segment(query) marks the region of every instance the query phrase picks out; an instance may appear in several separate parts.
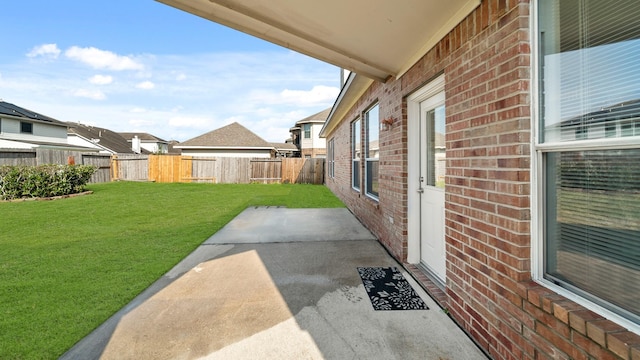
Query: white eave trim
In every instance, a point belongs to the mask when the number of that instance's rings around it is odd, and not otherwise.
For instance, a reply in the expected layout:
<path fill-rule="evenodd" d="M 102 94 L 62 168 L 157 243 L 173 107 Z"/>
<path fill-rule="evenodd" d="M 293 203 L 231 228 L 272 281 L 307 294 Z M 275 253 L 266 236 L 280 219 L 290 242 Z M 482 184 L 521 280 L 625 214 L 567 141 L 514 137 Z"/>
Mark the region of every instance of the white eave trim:
<path fill-rule="evenodd" d="M 17 116 L 5 114 L 0 114 L 0 119 L 4 118 L 5 119 L 9 119 L 24 122 L 29 122 L 57 126 L 62 127 L 69 128 L 69 125 L 65 123 L 58 120 L 49 121 L 45 120 L 35 119 L 27 117 L 21 116 Z"/>
<path fill-rule="evenodd" d="M 400 71 L 395 76 L 396 80 L 403 75 L 412 67 L 430 50 L 435 46 L 450 32 L 472 12 L 479 6 L 482 0 L 469 0 L 466 4 L 457 11 L 454 16 L 450 17 L 448 21 L 408 60 Z"/>
<path fill-rule="evenodd" d="M 356 102 L 369 87 L 370 87 L 374 80 L 352 72 L 347 79 L 347 80 L 336 100 L 326 121 L 319 134 L 320 138 L 326 138 L 336 127 L 343 119 Z"/>
<path fill-rule="evenodd" d="M 227 4 L 227 0 L 210 1 L 211 11 L 203 11 L 195 7 L 188 5 L 181 1 L 167 0 L 156 0 L 162 3 L 178 8 L 190 13 L 265 40 L 303 54 L 308 55 L 329 63 L 338 64 L 343 67 L 363 74 L 379 81 L 385 81 L 394 73 L 389 69 L 383 69 L 375 66 L 364 59 L 360 59 L 354 54 L 347 54 L 342 50 L 335 48 L 332 44 L 323 42 L 321 40 L 312 38 L 286 24 L 276 22 L 248 9 L 241 8 L 235 9 L 232 4 Z"/>
<path fill-rule="evenodd" d="M 104 151 L 110 152 L 108 153 L 112 154 L 117 154 L 116 152 L 98 143 L 96 143 L 85 137 L 76 133 L 68 133 L 67 136 L 74 136 L 79 138 L 83 140 L 88 143 L 93 144 L 97 147 L 95 148 L 89 148 L 93 150 Z"/>
<path fill-rule="evenodd" d="M 178 145 L 174 146 L 175 149 L 194 150 L 271 150 L 275 148 L 274 146 L 268 147 L 249 147 L 227 146 L 179 146 Z"/>

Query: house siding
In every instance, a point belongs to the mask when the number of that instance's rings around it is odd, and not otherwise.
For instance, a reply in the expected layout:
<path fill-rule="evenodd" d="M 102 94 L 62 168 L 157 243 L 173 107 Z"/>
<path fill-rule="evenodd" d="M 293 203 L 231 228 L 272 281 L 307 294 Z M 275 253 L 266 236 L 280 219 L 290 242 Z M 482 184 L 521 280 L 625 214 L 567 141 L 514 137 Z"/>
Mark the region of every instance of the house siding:
<path fill-rule="evenodd" d="M 300 130 L 300 140 L 301 156 L 314 158 L 319 157 L 326 157 L 326 139 L 318 137 L 324 123 L 311 123 L 310 133 L 311 137 L 309 138 L 304 138 L 304 130 Z"/>
<path fill-rule="evenodd" d="M 407 96 L 441 74 L 445 74 L 447 160 L 445 213 L 447 278 L 445 295 L 441 303 L 457 323 L 494 359 L 640 359 L 640 336 L 531 281 L 531 199 L 532 193 L 531 170 L 532 124 L 530 2 L 525 0 L 486 0 L 472 13 L 400 78 L 383 83 L 374 82 L 326 138 L 335 140 L 335 177 L 326 179 L 326 184 L 375 235 L 394 257 L 403 263 L 407 262 L 408 223 Z M 351 187 L 351 161 L 350 124 L 375 102 L 380 103 L 380 119 L 393 119 L 392 125 L 383 125 L 380 130 L 379 202 L 374 200 Z"/>
<path fill-rule="evenodd" d="M 42 141 L 58 143 L 66 143 L 67 135 L 67 126 L 51 125 L 45 123 L 29 121 L 28 119 L 22 120 L 11 119 L 2 117 L 2 127 L 0 137 L 8 140 L 27 141 Z M 21 122 L 33 123 L 32 132 L 29 134 L 21 133 Z"/>
<path fill-rule="evenodd" d="M 237 150 L 232 149 L 222 150 L 216 150 L 212 149 L 208 150 L 198 149 L 182 149 L 181 154 L 186 156 L 205 157 L 231 157 L 254 158 L 273 158 L 273 151 L 269 149 L 259 150 L 254 150 L 250 149 L 244 150 L 239 149 Z"/>

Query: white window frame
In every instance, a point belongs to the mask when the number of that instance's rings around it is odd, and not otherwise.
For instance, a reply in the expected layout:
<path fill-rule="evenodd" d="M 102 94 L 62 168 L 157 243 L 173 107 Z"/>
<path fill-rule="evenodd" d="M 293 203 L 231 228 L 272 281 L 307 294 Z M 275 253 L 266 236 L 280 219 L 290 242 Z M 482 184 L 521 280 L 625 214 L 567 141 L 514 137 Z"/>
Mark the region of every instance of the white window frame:
<path fill-rule="evenodd" d="M 312 127 L 310 123 L 305 123 L 307 124 L 303 124 L 303 133 L 304 139 L 311 139 L 311 133 Z"/>
<path fill-rule="evenodd" d="M 369 158 L 369 147 L 370 141 L 369 137 L 370 131 L 370 126 L 374 125 L 378 127 L 378 141 L 379 143 L 380 131 L 380 119 L 374 119 L 372 122 L 369 116 L 370 111 L 376 107 L 378 107 L 378 115 L 380 111 L 379 103 L 375 103 L 364 111 L 364 116 L 362 116 L 363 122 L 363 126 L 365 137 L 365 141 L 362 142 L 362 154 L 364 158 L 364 179 L 365 195 L 374 200 L 379 201 L 379 194 L 375 194 L 370 192 L 368 175 L 369 175 L 368 167 L 370 162 L 374 161 L 379 163 L 379 158 Z M 378 174 L 378 180 L 379 178 L 379 172 Z"/>
<path fill-rule="evenodd" d="M 328 171 L 328 176 L 331 178 L 335 178 L 335 143 L 334 138 L 330 138 L 327 144 L 328 149 L 327 153 Z"/>
<path fill-rule="evenodd" d="M 351 154 L 351 185 L 353 189 L 359 192 L 361 191 L 362 183 L 362 128 L 362 118 L 358 117 L 350 123 L 350 132 Z M 357 168 L 358 176 L 358 184 L 356 184 L 354 175 L 355 177 L 354 165 L 356 161 L 355 153 L 360 150 L 360 156 L 357 160 L 359 164 Z M 359 124 L 358 129 L 358 133 L 356 134 L 354 126 L 357 122 Z M 354 140 L 356 135 L 359 139 L 359 146 L 357 146 L 358 143 Z"/>
<path fill-rule="evenodd" d="M 618 324 L 635 333 L 640 335 L 640 325 L 594 302 L 579 295 L 544 278 L 544 271 L 545 255 L 544 251 L 545 241 L 545 200 L 546 190 L 544 186 L 544 153 L 558 151 L 574 151 L 639 148 L 638 139 L 620 138 L 605 138 L 589 140 L 579 140 L 568 142 L 540 143 L 540 126 L 541 116 L 539 107 L 541 87 L 539 83 L 540 71 L 539 32 L 538 21 L 540 0 L 532 0 L 531 5 L 531 63 L 531 145 L 531 211 L 532 215 L 531 226 L 531 271 L 533 280 L 543 286 L 568 299 Z"/>

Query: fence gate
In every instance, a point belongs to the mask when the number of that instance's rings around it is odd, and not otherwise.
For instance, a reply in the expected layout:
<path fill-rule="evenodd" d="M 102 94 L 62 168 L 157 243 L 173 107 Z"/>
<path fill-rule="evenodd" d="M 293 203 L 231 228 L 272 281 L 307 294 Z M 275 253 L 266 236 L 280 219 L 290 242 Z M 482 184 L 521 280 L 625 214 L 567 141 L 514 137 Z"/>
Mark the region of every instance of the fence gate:
<path fill-rule="evenodd" d="M 280 183 L 282 180 L 282 161 L 279 159 L 263 159 L 257 158 L 251 160 L 251 173 L 250 182 L 271 183 Z"/>
<path fill-rule="evenodd" d="M 87 154 L 81 155 L 83 165 L 92 165 L 97 167 L 97 171 L 93 174 L 90 180 L 91 183 L 97 183 L 110 182 L 112 178 L 111 177 L 111 155 Z"/>
<path fill-rule="evenodd" d="M 148 162 L 149 169 L 148 170 L 148 177 L 150 181 L 166 183 L 174 183 L 181 182 L 181 179 L 191 177 L 191 161 L 182 161 L 183 156 L 177 155 L 149 155 Z"/>
<path fill-rule="evenodd" d="M 324 169 L 325 159 L 321 158 L 282 158 L 282 182 L 286 183 L 324 184 Z"/>
<path fill-rule="evenodd" d="M 114 180 L 145 181 L 147 181 L 149 177 L 148 155 L 132 154 L 121 154 L 112 156 L 112 172 Z"/>

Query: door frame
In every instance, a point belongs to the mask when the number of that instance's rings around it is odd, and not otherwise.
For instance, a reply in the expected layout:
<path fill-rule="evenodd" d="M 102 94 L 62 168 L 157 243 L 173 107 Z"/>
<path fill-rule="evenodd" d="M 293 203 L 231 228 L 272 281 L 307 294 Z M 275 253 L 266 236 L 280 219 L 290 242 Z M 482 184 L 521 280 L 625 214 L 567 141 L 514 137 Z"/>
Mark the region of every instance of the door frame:
<path fill-rule="evenodd" d="M 420 195 L 417 191 L 420 186 L 418 181 L 420 174 L 420 133 L 419 129 L 420 115 L 420 103 L 425 100 L 443 91 L 445 82 L 444 73 L 437 77 L 407 97 L 407 167 L 407 262 L 411 264 L 419 264 L 421 259 L 420 248 Z"/>

